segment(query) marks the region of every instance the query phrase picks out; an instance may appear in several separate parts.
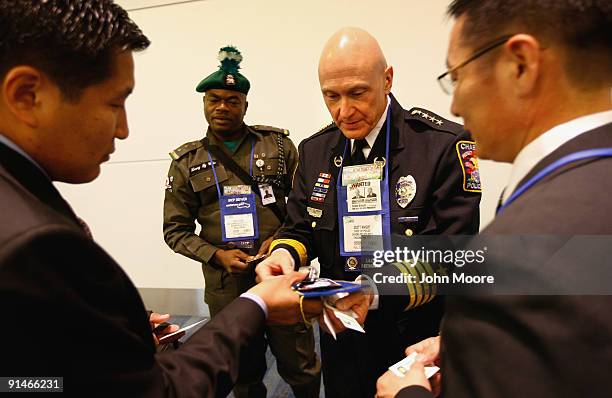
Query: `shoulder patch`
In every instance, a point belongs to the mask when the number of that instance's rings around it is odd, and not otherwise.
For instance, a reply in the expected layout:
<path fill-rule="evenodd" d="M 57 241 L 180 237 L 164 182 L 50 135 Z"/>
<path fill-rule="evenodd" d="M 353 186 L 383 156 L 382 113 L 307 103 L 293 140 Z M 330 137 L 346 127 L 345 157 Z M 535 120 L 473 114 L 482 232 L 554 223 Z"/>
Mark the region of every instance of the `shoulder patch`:
<path fill-rule="evenodd" d="M 462 170 L 463 176 L 463 190 L 467 192 L 472 192 L 481 193 L 481 183 L 478 166 L 478 159 L 476 153 L 476 146 L 474 141 L 461 140 L 456 143 L 456 150 Z"/>
<path fill-rule="evenodd" d="M 423 108 L 414 107 L 407 112 L 406 119 L 410 119 L 419 121 L 427 125 L 432 128 L 437 130 L 450 132 L 455 134 L 459 134 L 463 131 L 463 127 L 459 124 L 446 119 L 434 113 Z"/>
<path fill-rule="evenodd" d="M 203 146 L 201 140 L 197 140 L 199 141 L 194 141 L 186 143 L 177 148 L 173 151 L 169 153 L 171 158 L 174 160 L 178 160 L 183 156 L 188 153 Z"/>
<path fill-rule="evenodd" d="M 288 130 L 271 126 L 263 125 L 254 125 L 249 127 L 253 128 L 254 130 L 261 131 L 266 131 L 273 132 L 281 134 L 285 136 L 289 136 L 290 134 Z"/>

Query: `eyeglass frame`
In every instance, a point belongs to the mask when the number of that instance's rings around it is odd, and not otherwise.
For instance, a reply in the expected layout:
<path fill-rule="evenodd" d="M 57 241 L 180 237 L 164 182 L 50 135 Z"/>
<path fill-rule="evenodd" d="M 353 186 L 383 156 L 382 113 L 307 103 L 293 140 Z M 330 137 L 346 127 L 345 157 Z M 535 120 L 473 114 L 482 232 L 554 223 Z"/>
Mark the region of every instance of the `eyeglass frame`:
<path fill-rule="evenodd" d="M 451 80 L 450 86 L 452 89 L 448 90 L 443 82 L 443 79 L 460 68 L 466 65 L 480 57 L 490 51 L 504 44 L 514 36 L 514 34 L 508 34 L 501 37 L 484 46 L 478 50 L 465 60 L 447 70 L 447 71 L 437 77 L 437 81 L 444 92 L 448 95 L 452 95 L 454 91 L 455 82 Z"/>

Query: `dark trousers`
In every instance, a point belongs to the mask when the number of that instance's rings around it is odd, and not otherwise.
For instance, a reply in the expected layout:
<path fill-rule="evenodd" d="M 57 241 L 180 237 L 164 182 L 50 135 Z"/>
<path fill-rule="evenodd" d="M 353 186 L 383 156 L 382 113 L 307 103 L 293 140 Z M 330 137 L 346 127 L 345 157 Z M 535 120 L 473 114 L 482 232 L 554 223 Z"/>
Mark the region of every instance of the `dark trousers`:
<path fill-rule="evenodd" d="M 322 331 L 320 336 L 323 377 L 326 397 L 335 398 L 372 398 L 376 392 L 376 380 L 392 365 L 405 357 L 405 348 L 424 339 L 438 334 L 440 320 L 443 309 L 443 303 L 439 300 L 435 300 L 428 304 L 402 314 L 386 311 L 382 309 L 369 311 L 364 327 L 366 334 L 348 330 L 337 335 L 337 341 L 330 335 Z"/>
<path fill-rule="evenodd" d="M 297 398 L 314 398 L 319 396 L 321 373 L 321 364 L 315 353 L 314 337 L 312 327 L 306 327 L 303 323 L 293 325 L 283 325 L 267 326 L 258 338 L 241 355 L 239 375 L 233 391 L 236 398 L 266 398 L 266 391 L 263 380 L 267 367 L 265 355 L 268 343 L 277 361 L 277 367 L 279 374 L 291 387 L 294 394 Z M 238 296 L 255 284 L 254 275 L 233 276 L 224 271 L 205 264 L 204 273 L 206 283 L 205 294 L 205 300 L 213 317 Z"/>

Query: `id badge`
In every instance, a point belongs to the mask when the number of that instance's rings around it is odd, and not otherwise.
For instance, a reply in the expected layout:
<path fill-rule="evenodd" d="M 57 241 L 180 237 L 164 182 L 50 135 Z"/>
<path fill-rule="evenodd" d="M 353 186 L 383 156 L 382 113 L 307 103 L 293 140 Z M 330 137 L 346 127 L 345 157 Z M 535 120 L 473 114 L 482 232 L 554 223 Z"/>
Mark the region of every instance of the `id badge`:
<path fill-rule="evenodd" d="M 376 179 L 362 181 L 353 183 L 347 186 L 347 190 L 348 212 L 381 211 L 382 207 L 381 202 L 381 187 L 380 180 Z"/>
<path fill-rule="evenodd" d="M 273 203 L 276 203 L 276 201 L 273 190 L 272 186 L 269 184 L 259 184 L 258 187 L 259 187 L 262 204 L 262 205 L 266 206 Z"/>
<path fill-rule="evenodd" d="M 222 240 L 225 242 L 235 241 L 254 240 L 259 238 L 258 224 L 255 200 L 255 195 L 251 193 L 246 195 L 221 196 L 220 202 L 222 233 Z"/>
<path fill-rule="evenodd" d="M 351 254 L 361 254 L 362 250 L 362 238 L 366 236 L 381 236 L 380 246 L 382 246 L 382 216 L 379 214 L 374 214 L 372 215 L 348 216 L 343 216 L 343 232 L 344 252 Z"/>

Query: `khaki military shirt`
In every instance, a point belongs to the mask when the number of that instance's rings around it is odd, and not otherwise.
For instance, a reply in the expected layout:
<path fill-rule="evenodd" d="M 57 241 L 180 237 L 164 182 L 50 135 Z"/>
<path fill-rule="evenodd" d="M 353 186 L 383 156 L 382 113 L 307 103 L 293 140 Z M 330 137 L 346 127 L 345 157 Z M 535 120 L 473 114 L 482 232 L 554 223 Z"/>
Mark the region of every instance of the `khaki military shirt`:
<path fill-rule="evenodd" d="M 184 144 L 169 154 L 173 159 L 168 172 L 165 191 L 163 232 L 165 241 L 172 250 L 200 262 L 208 263 L 217 249 L 232 248 L 222 241 L 221 218 L 218 195 L 211 163 L 211 158 L 214 163 L 220 190 L 223 195 L 223 186 L 246 184 L 219 161 L 203 147 L 202 139 Z M 207 135 L 210 145 L 216 145 L 223 150 L 248 174 L 250 166 L 251 144 L 254 139 L 253 176 L 257 181 L 277 182 L 272 184 L 277 205 L 285 212 L 285 198 L 291 190 L 291 181 L 298 162 L 297 151 L 293 143 L 288 137 L 288 131 L 267 126 L 245 126 L 245 133 L 233 153 L 208 130 Z M 269 206 L 263 206 L 259 194 L 255 191 L 260 240 L 256 243 L 256 249 L 266 239 L 275 233 L 281 223 Z M 202 227 L 199 235 L 195 234 L 196 222 Z"/>

